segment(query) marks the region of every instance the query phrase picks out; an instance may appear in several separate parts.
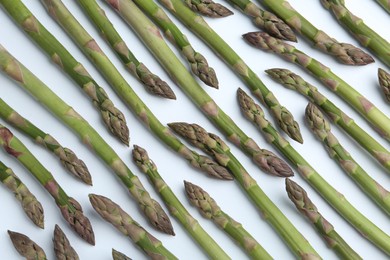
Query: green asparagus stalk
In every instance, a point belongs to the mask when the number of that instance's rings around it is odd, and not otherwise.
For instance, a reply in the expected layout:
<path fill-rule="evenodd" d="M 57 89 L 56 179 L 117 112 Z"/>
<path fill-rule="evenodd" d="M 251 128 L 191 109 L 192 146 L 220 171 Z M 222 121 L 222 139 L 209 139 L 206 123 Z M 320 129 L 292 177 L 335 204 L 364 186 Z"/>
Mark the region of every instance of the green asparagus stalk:
<path fill-rule="evenodd" d="M 317 49 L 327 54 L 334 56 L 341 63 L 349 65 L 365 65 L 374 62 L 374 60 L 371 56 L 360 49 L 348 43 L 341 43 L 327 34 L 323 31 L 318 29 L 290 5 L 288 1 L 282 0 L 258 0 L 282 19 L 297 32 L 301 34 L 306 39 Z"/>
<path fill-rule="evenodd" d="M 203 18 L 195 13 L 190 9 L 180 0 L 160 0 L 158 1 L 176 16 L 189 28 L 197 34 L 235 71 L 250 88 L 252 91 L 271 111 L 282 130 L 286 132 L 291 138 L 301 143 L 303 142 L 298 123 L 294 121 L 292 114 L 284 107 L 280 105 L 276 98 L 262 82 L 258 77 L 220 36 L 207 25 Z M 142 16 L 133 6 L 133 1 L 127 0 L 105 0 L 109 3 L 122 15 L 143 40 L 146 45 L 153 51 L 163 65 L 163 66 L 169 68 L 170 75 L 176 78 L 180 77 L 180 84 L 183 89 L 187 89 L 188 81 L 188 73 L 181 69 L 182 73 L 178 73 L 177 66 L 183 67 L 176 58 L 175 60 L 176 67 L 165 61 L 166 59 L 173 60 L 173 54 L 158 35 L 145 30 L 141 25 L 148 22 L 148 26 L 153 32 L 158 30 L 155 26 L 142 17 Z M 198 90 L 196 94 L 196 101 L 200 98 L 206 99 L 207 95 L 204 91 Z M 199 87 L 192 86 L 192 92 L 185 90 L 189 93 L 193 93 L 195 89 L 199 89 Z M 153 0 L 144 0 L 144 5 L 151 3 Z M 150 17 L 159 18 L 152 13 L 149 13 Z M 234 132 L 229 131 L 227 135 L 231 136 Z M 138 20 L 132 17 L 137 14 Z M 165 48 L 164 52 L 160 51 L 160 48 Z M 143 23 L 141 24 L 138 19 L 142 19 Z M 195 99 L 194 93 L 190 95 Z"/>
<path fill-rule="evenodd" d="M 165 259 L 169 260 L 173 259 L 177 259 L 173 254 L 166 249 L 158 239 L 154 237 L 149 233 L 129 216 L 126 212 L 121 209 L 119 205 L 107 198 L 99 195 L 93 194 L 89 195 L 90 202 L 93 207 L 98 214 L 105 220 L 110 223 L 122 233 L 127 236 L 143 251 L 152 259 L 161 260 Z"/>
<path fill-rule="evenodd" d="M 322 109 L 334 123 L 339 126 L 368 152 L 386 169 L 390 172 L 390 152 L 373 138 L 352 119 L 322 94 L 314 86 L 307 82 L 299 76 L 286 69 L 271 69 L 266 71 L 273 79 L 290 89 L 295 90 L 306 97 Z"/>
<path fill-rule="evenodd" d="M 249 0 L 225 0 L 231 3 L 235 7 L 253 19 L 254 24 L 259 28 L 265 31 L 271 35 L 277 38 L 284 40 L 292 41 L 296 42 L 297 38 L 292 30 L 284 21 L 280 19 L 272 13 L 262 9 L 251 1 Z"/>
<path fill-rule="evenodd" d="M 387 101 L 390 102 L 390 74 L 386 72 L 386 71 L 380 68 L 378 70 L 378 77 L 380 86 L 382 90 Z"/>
<path fill-rule="evenodd" d="M 353 158 L 332 133 L 329 122 L 324 118 L 322 112 L 313 104 L 310 102 L 306 109 L 305 118 L 312 131 L 316 136 L 324 145 L 329 154 L 344 170 L 370 198 L 388 214 L 390 215 L 390 192 L 372 178 L 367 173 Z"/>
<path fill-rule="evenodd" d="M 286 190 L 290 199 L 294 204 L 300 213 L 306 217 L 313 225 L 318 232 L 324 239 L 329 248 L 335 251 L 335 252 L 341 259 L 350 260 L 358 260 L 362 259 L 344 240 L 336 231 L 331 223 L 329 223 L 321 214 L 316 207 L 312 202 L 308 196 L 305 190 L 296 183 L 288 178 L 286 178 Z"/>
<path fill-rule="evenodd" d="M 275 230 L 290 248 L 293 253 L 300 259 L 322 259 L 302 235 L 272 201 L 268 197 L 261 189 L 256 182 L 230 151 L 229 147 L 216 135 L 209 133 L 199 126 L 195 124 L 179 123 L 168 124 L 175 132 L 187 140 L 192 144 L 207 153 L 213 155 L 220 164 L 226 166 L 231 172 L 239 184 L 259 210 L 264 218 Z"/>
<path fill-rule="evenodd" d="M 131 259 L 122 253 L 118 251 L 117 251 L 114 249 L 112 249 L 112 254 L 113 260 L 131 260 Z"/>
<path fill-rule="evenodd" d="M 359 41 L 361 45 L 367 48 L 371 51 L 384 63 L 390 68 L 390 44 L 387 40 L 383 38 L 377 33 L 372 29 L 365 24 L 362 19 L 356 16 L 348 10 L 345 5 L 344 0 L 320 0 L 324 7 L 333 13 L 334 17 L 338 20 L 338 22 L 344 26 L 350 33 L 353 36 Z"/>
<path fill-rule="evenodd" d="M 241 224 L 237 222 L 233 219 L 221 209 L 210 195 L 200 187 L 193 184 L 185 181 L 185 188 L 187 196 L 193 206 L 197 207 L 203 217 L 210 219 L 218 226 L 222 229 L 234 240 L 239 244 L 252 259 L 260 259 L 269 260 L 273 259 L 268 253 L 252 236 Z"/>
<path fill-rule="evenodd" d="M 54 199 L 64 218 L 80 237 L 94 246 L 95 241 L 92 227 L 88 218 L 84 216 L 81 206 L 76 200 L 68 196 L 57 182 L 53 176 L 34 156 L 19 139 L 14 136 L 11 131 L 2 125 L 0 125 L 0 144 L 6 152 L 17 159 L 22 165 L 26 167 L 39 182 L 50 194 Z"/>
<path fill-rule="evenodd" d="M 268 142 L 272 143 L 296 168 L 301 175 L 328 203 L 361 234 L 379 248 L 383 250 L 385 253 L 390 254 L 390 237 L 362 214 L 339 192 L 335 189 L 324 179 L 321 176 L 290 144 L 288 141 L 281 136 L 264 116 L 264 111 L 255 103 L 253 99 L 246 94 L 243 90 L 239 89 L 238 92 L 238 99 L 241 110 L 246 118 L 255 124 L 264 135 Z"/>
<path fill-rule="evenodd" d="M 226 17 L 234 14 L 233 13 L 233 12 L 224 6 L 211 0 L 184 0 L 184 1 L 187 5 L 189 7 L 195 12 L 197 12 L 205 16 L 215 18 L 219 18 Z"/>
<path fill-rule="evenodd" d="M 13 244 L 15 248 L 21 256 L 22 256 L 27 260 L 46 260 L 47 258 L 45 253 L 43 249 L 28 237 L 26 235 L 8 230 L 8 233 Z"/>
<path fill-rule="evenodd" d="M 82 181 L 87 184 L 92 185 L 92 179 L 87 167 L 84 162 L 77 157 L 73 151 L 60 145 L 58 141 L 53 137 L 47 133 L 44 132 L 37 127 L 19 114 L 4 101 L 0 97 L 0 117 L 7 122 L 12 125 L 44 147 L 50 151 L 59 158 L 63 166 L 74 176 Z"/>
<path fill-rule="evenodd" d="M 68 75 L 72 78 L 79 87 L 83 89 L 90 98 L 95 106 L 100 112 L 104 122 L 109 130 L 124 143 L 127 145 L 129 144 L 129 130 L 126 124 L 126 120 L 122 112 L 117 109 L 104 90 L 90 75 L 81 63 L 79 63 L 51 33 L 41 24 L 20 0 L 0 0 L 0 3 L 14 20 L 25 32 L 33 40 L 38 44 L 53 61 L 55 63 Z"/>
<path fill-rule="evenodd" d="M 114 151 L 94 129 L 72 108 L 61 99 L 42 82 L 26 68 L 20 63 L 0 45 L 0 70 L 2 71 L 43 104 L 69 127 L 75 131 L 87 146 L 91 148 L 109 167 L 113 169 L 116 174 L 126 187 L 137 202 L 141 209 L 152 225 L 162 231 L 171 230 L 171 224 L 168 217 L 159 204 L 152 199 L 141 183 L 137 176 L 135 176 Z M 78 207 L 71 207 L 72 212 Z M 51 188 L 53 184 L 48 187 Z M 57 195 L 55 192 L 53 195 Z"/>
<path fill-rule="evenodd" d="M 62 230 L 58 225 L 55 225 L 54 234 L 53 238 L 54 250 L 56 257 L 57 260 L 79 260 L 79 257 L 77 253 L 72 246 L 71 246 L 69 241 L 65 234 Z"/>
<path fill-rule="evenodd" d="M 376 0 L 383 8 L 385 10 L 390 14 L 390 1 L 388 0 Z"/>
<path fill-rule="evenodd" d="M 327 67 L 318 61 L 292 46 L 284 42 L 272 37 L 265 33 L 257 32 L 252 32 L 244 35 L 245 40 L 250 44 L 257 48 L 274 53 L 293 63 L 297 64 L 307 71 L 311 73 L 319 80 L 323 82 L 330 90 L 334 92 L 342 98 L 348 103 L 368 121 L 382 136 L 388 140 L 390 140 L 390 119 L 373 104 L 355 89 L 335 74 Z"/>
<path fill-rule="evenodd" d="M 27 216 L 32 220 L 34 224 L 43 229 L 44 227 L 44 212 L 43 208 L 41 204 L 37 199 L 29 190 L 21 180 L 16 176 L 14 172 L 0 161 L 0 181 L 14 194 L 16 199 L 20 202 L 23 209 Z"/>

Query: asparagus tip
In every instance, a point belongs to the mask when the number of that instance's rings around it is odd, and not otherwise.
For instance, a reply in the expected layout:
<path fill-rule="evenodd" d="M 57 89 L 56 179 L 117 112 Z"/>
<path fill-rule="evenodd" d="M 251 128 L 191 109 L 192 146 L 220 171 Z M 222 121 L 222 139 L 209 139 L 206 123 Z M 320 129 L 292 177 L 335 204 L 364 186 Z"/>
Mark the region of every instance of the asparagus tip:
<path fill-rule="evenodd" d="M 42 248 L 33 241 L 27 236 L 26 235 L 8 230 L 8 233 L 11 240 L 15 248 L 18 252 L 21 255 L 27 259 L 47 259 L 45 253 Z"/>
<path fill-rule="evenodd" d="M 388 102 L 390 102 L 390 74 L 385 71 L 384 69 L 378 68 L 378 74 L 379 84 Z"/>
<path fill-rule="evenodd" d="M 79 258 L 78 254 L 76 252 L 72 246 L 71 246 L 69 241 L 65 234 L 60 227 L 56 224 L 54 229 L 53 242 L 55 254 L 58 260 L 59 259 L 69 259 L 78 260 Z"/>

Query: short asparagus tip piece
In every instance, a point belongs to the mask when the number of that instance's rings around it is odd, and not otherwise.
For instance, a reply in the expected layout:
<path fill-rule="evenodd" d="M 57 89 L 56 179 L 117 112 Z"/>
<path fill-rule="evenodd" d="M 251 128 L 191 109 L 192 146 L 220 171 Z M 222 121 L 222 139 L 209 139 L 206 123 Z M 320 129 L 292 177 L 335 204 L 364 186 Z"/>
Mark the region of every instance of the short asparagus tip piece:
<path fill-rule="evenodd" d="M 112 249 L 112 254 L 113 260 L 131 260 L 131 259 L 122 253 L 114 249 Z"/>
<path fill-rule="evenodd" d="M 378 70 L 378 77 L 380 86 L 388 102 L 390 102 L 390 74 L 388 73 L 384 70 L 380 68 Z"/>
<path fill-rule="evenodd" d="M 45 253 L 41 247 L 39 246 L 28 237 L 26 235 L 8 230 L 8 233 L 13 244 L 18 253 L 27 259 L 32 259 L 43 260 L 47 259 Z"/>
<path fill-rule="evenodd" d="M 198 1 L 190 0 L 186 0 L 185 2 L 192 10 L 201 14 L 208 17 L 215 18 L 221 18 L 229 16 L 234 14 L 231 10 L 222 5 L 211 0 L 196 0 Z"/>
<path fill-rule="evenodd" d="M 78 260 L 79 258 L 78 254 L 77 253 L 72 246 L 71 246 L 69 241 L 65 234 L 60 227 L 56 224 L 55 226 L 53 240 L 55 254 L 57 259 L 61 259 Z"/>

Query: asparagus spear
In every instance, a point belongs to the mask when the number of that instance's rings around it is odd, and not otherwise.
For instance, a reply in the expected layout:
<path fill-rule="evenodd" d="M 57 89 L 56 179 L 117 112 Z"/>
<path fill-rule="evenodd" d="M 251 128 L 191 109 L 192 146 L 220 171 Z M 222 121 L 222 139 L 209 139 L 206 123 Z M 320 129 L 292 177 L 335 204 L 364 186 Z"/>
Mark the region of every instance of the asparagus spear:
<path fill-rule="evenodd" d="M 107 198 L 99 195 L 93 194 L 89 195 L 90 202 L 93 207 L 98 214 L 105 220 L 110 223 L 122 233 L 127 236 L 142 250 L 152 259 L 177 259 L 173 254 L 166 249 L 158 239 L 154 237 L 149 233 L 129 216 L 126 212 L 121 209 L 119 205 Z"/>
<path fill-rule="evenodd" d="M 303 142 L 298 123 L 294 121 L 292 114 L 284 107 L 280 105 L 276 98 L 262 82 L 258 77 L 220 36 L 207 25 L 203 18 L 192 11 L 180 0 L 159 0 L 159 2 L 167 8 L 189 28 L 193 31 L 217 53 L 241 78 L 249 87 L 252 91 L 271 111 L 282 130 L 286 132 L 291 138 L 301 143 Z M 130 12 L 134 14 L 138 13 L 136 9 L 132 7 L 132 1 L 126 0 L 106 0 L 119 12 L 121 12 L 124 17 L 144 40 L 144 42 L 156 55 L 160 55 L 160 62 L 169 68 L 169 64 L 163 61 L 170 56 L 172 56 L 171 51 L 166 47 L 158 36 L 151 33 L 141 32 L 140 22 L 129 15 Z M 181 76 L 182 80 L 180 81 L 183 88 L 188 84 L 188 76 L 184 77 L 176 72 L 177 66 L 171 66 L 169 70 L 173 76 Z M 201 98 L 205 98 L 207 94 L 199 92 L 197 99 Z M 164 46 L 166 50 L 165 52 L 157 51 Z M 148 22 L 151 29 L 155 27 Z M 136 16 L 141 20 L 140 14 Z M 151 2 L 151 0 L 147 0 L 145 2 Z M 229 132 L 229 136 L 234 133 Z M 146 19 L 142 19 L 146 23 Z M 153 31 L 157 31 L 156 27 Z M 199 89 L 194 87 L 191 89 Z M 157 39 L 160 44 L 157 44 Z"/>
<path fill-rule="evenodd" d="M 0 161 L 0 181 L 14 194 L 16 199 L 20 202 L 23 209 L 27 216 L 32 220 L 34 224 L 43 229 L 44 227 L 44 212 L 43 208 L 41 204 L 37 199 L 29 190 L 20 179 L 16 176 L 14 172 Z"/>
<path fill-rule="evenodd" d="M 327 98 L 318 91 L 319 90 L 297 75 L 285 69 L 271 69 L 266 71 L 273 79 L 290 89 L 295 90 L 306 97 L 312 102 L 313 102 L 323 110 L 331 120 L 339 126 L 368 152 L 385 168 L 390 172 L 390 152 L 373 138 L 352 119 Z"/>
<path fill-rule="evenodd" d="M 381 87 L 387 101 L 390 102 L 390 74 L 388 73 L 384 70 L 380 68 L 378 70 L 378 76 L 380 87 Z"/>
<path fill-rule="evenodd" d="M 241 246 L 252 259 L 273 259 L 257 241 L 243 228 L 241 224 L 237 222 L 233 219 L 221 209 L 210 195 L 200 187 L 193 184 L 185 181 L 184 183 L 187 196 L 193 206 L 197 207 L 200 212 L 205 218 L 210 219 L 230 236 Z"/>
<path fill-rule="evenodd" d="M 234 13 L 224 6 L 211 0 L 184 0 L 184 1 L 187 5 L 189 7 L 195 12 L 197 12 L 205 16 L 215 18 L 228 17 L 226 16 L 234 15 L 232 14 Z"/>
<path fill-rule="evenodd" d="M 304 179 L 317 190 L 317 191 L 331 206 L 361 234 L 379 248 L 383 250 L 385 253 L 390 254 L 390 236 L 385 233 L 363 215 L 339 192 L 335 189 L 324 179 L 321 176 L 290 144 L 290 143 L 281 136 L 264 116 L 264 111 L 255 103 L 253 99 L 246 94 L 243 90 L 239 89 L 238 92 L 238 99 L 241 110 L 245 117 L 256 125 L 263 134 L 267 140 L 271 143 L 293 164 Z"/>
<path fill-rule="evenodd" d="M 136 200 L 141 209 L 152 225 L 158 229 L 163 231 L 171 229 L 171 224 L 168 217 L 156 201 L 153 200 L 143 186 L 137 176 L 135 176 L 114 151 L 94 129 L 72 108 L 62 100 L 34 75 L 11 55 L 0 45 L 0 70 L 2 71 L 36 98 L 36 99 L 43 104 L 54 114 L 77 133 L 82 140 L 113 170 Z M 72 205 L 72 211 L 77 208 Z"/>
<path fill-rule="evenodd" d="M 150 158 L 146 150 L 140 147 L 135 145 L 132 154 L 133 159 L 135 163 L 142 172 L 147 175 L 155 188 L 163 200 L 172 215 L 179 221 L 189 234 L 201 247 L 208 255 L 212 259 L 231 259 L 223 250 L 202 227 L 195 218 L 193 218 L 160 175 L 155 164 Z"/>
<path fill-rule="evenodd" d="M 112 254 L 113 260 L 131 260 L 131 258 L 127 257 L 127 256 L 120 252 L 115 250 L 116 249 L 112 249 Z"/>
<path fill-rule="evenodd" d="M 390 140 L 390 119 L 373 104 L 351 86 L 332 72 L 330 69 L 318 61 L 292 46 L 284 42 L 272 37 L 265 33 L 257 32 L 251 32 L 253 33 L 248 33 L 243 36 L 247 42 L 257 48 L 277 54 L 289 61 L 298 65 L 315 76 L 319 80 L 323 82 L 330 90 L 334 92 L 342 98 L 348 103 L 368 121 L 382 136 L 388 140 Z"/>
<path fill-rule="evenodd" d="M 0 0 L 0 3 L 13 19 L 46 53 L 61 69 L 75 81 L 79 87 L 83 89 L 90 98 L 95 106 L 100 112 L 104 122 L 109 130 L 124 143 L 127 145 L 129 144 L 129 132 L 124 115 L 114 105 L 106 93 L 89 74 L 82 64 L 78 62 L 50 32 L 40 23 L 20 0 Z"/>
<path fill-rule="evenodd" d="M 17 139 L 9 129 L 0 124 L 0 144 L 6 152 L 17 159 L 22 165 L 26 167 L 39 182 L 50 194 L 54 199 L 64 218 L 80 237 L 94 246 L 95 241 L 92 227 L 88 218 L 84 216 L 81 206 L 76 200 L 68 196 L 57 182 L 53 176 L 34 156 L 19 139 Z"/>
<path fill-rule="evenodd" d="M 388 0 L 376 0 L 383 8 L 384 9 L 390 14 L 390 1 Z"/>
<path fill-rule="evenodd" d="M 286 0 L 261 0 L 259 1 L 271 10 L 282 19 L 297 32 L 301 34 L 306 39 L 317 49 L 327 54 L 334 56 L 341 63 L 349 65 L 365 65 L 374 62 L 374 60 L 371 56 L 360 49 L 348 43 L 341 43 L 327 34 L 323 31 L 318 29 L 293 8 Z"/>
<path fill-rule="evenodd" d="M 79 260 L 79 257 L 77 253 L 72 246 L 71 246 L 69 241 L 65 234 L 62 230 L 58 225 L 55 225 L 54 234 L 53 238 L 54 250 L 56 257 L 57 260 Z"/>
<path fill-rule="evenodd" d="M 329 154 L 343 169 L 358 185 L 370 198 L 388 214 L 390 214 L 390 192 L 387 190 L 368 175 L 366 171 L 358 164 L 332 133 L 330 125 L 321 112 L 314 104 L 310 103 L 309 104 L 306 109 L 305 117 L 312 131 L 316 136 L 323 143 Z"/>
<path fill-rule="evenodd" d="M 294 204 L 300 213 L 306 217 L 313 225 L 318 232 L 324 239 L 329 248 L 335 251 L 336 254 L 342 259 L 357 260 L 362 259 L 344 240 L 336 231 L 331 223 L 328 222 L 321 214 L 316 207 L 312 202 L 308 196 L 305 190 L 296 183 L 288 178 L 286 180 L 286 190 L 289 198 Z"/>
<path fill-rule="evenodd" d="M 271 35 L 277 38 L 284 40 L 292 41 L 296 42 L 297 38 L 291 28 L 282 20 L 272 13 L 264 10 L 249 0 L 225 0 L 231 3 L 235 7 L 253 19 L 254 24 L 259 28 L 267 32 Z"/>
<path fill-rule="evenodd" d="M 26 235 L 8 230 L 8 233 L 13 244 L 15 248 L 21 256 L 22 256 L 27 260 L 46 260 L 47 258 L 45 253 L 43 249 L 28 237 Z"/>
<path fill-rule="evenodd" d="M 84 162 L 77 157 L 73 151 L 60 145 L 58 141 L 53 137 L 47 133 L 44 132 L 30 122 L 19 114 L 4 101 L 0 97 L 0 117 L 7 122 L 15 127 L 34 140 L 39 144 L 51 151 L 55 155 L 59 158 L 64 167 L 74 176 L 82 181 L 87 184 L 92 185 L 92 179 L 87 167 Z"/>
<path fill-rule="evenodd" d="M 324 7 L 333 13 L 335 18 L 359 41 L 362 46 L 366 47 L 370 50 L 384 63 L 390 68 L 390 43 L 365 24 L 362 19 L 358 17 L 353 14 L 347 9 L 345 5 L 344 0 L 320 0 Z"/>
<path fill-rule="evenodd" d="M 296 256 L 301 259 L 321 259 L 305 238 L 300 233 L 287 218 L 268 197 L 261 189 L 256 182 L 245 169 L 230 151 L 229 147 L 217 136 L 206 131 L 201 127 L 195 124 L 179 123 L 168 124 L 175 132 L 187 140 L 195 146 L 201 149 L 207 153 L 212 154 L 220 164 L 225 165 L 231 172 L 239 184 L 259 210 L 266 221 L 274 228 Z"/>

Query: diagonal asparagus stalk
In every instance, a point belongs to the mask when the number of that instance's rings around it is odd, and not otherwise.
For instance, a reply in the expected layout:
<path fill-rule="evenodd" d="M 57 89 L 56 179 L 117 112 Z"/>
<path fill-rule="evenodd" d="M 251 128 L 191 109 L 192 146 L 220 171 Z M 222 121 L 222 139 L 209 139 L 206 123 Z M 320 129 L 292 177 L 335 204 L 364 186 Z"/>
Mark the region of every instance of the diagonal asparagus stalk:
<path fill-rule="evenodd" d="M 323 82 L 330 90 L 334 92 L 342 98 L 348 103 L 368 121 L 382 136 L 388 140 L 390 140 L 390 119 L 373 104 L 361 94 L 351 86 L 332 72 L 330 69 L 318 61 L 292 46 L 284 42 L 272 37 L 265 33 L 257 32 L 251 32 L 253 33 L 248 33 L 243 36 L 248 43 L 255 47 L 265 51 L 272 52 L 280 56 L 289 61 L 298 65 L 315 76 L 319 80 Z"/>
<path fill-rule="evenodd" d="M 218 3 L 216 3 L 212 0 L 184 0 L 184 1 L 187 5 L 189 7 L 195 12 L 197 12 L 205 16 L 215 18 L 219 18 L 226 17 L 232 15 L 234 13 L 224 6 Z"/>
<path fill-rule="evenodd" d="M 131 260 L 131 258 L 127 257 L 127 256 L 120 252 L 115 250 L 116 249 L 112 249 L 112 254 L 113 260 Z"/>
<path fill-rule="evenodd" d="M 305 190 L 293 181 L 287 178 L 286 181 L 286 190 L 289 198 L 294 204 L 300 213 L 306 217 L 313 225 L 318 232 L 324 239 L 329 248 L 335 251 L 335 252 L 341 259 L 350 260 L 358 260 L 362 259 L 344 240 L 336 231 L 331 223 L 328 222 L 321 214 L 316 207 L 312 202 L 308 196 Z"/>
<path fill-rule="evenodd" d="M 27 168 L 30 172 L 49 193 L 54 199 L 64 218 L 79 236 L 89 243 L 94 245 L 95 241 L 92 227 L 88 218 L 84 216 L 83 211 L 79 203 L 74 199 L 68 196 L 57 182 L 53 176 L 34 156 L 19 139 L 16 138 L 9 129 L 0 124 L 0 144 L 6 152 L 17 159 L 23 166 Z"/>
<path fill-rule="evenodd" d="M 262 259 L 267 260 L 273 259 L 268 253 L 252 236 L 241 224 L 237 222 L 233 219 L 221 209 L 210 195 L 200 187 L 193 184 L 185 181 L 184 183 L 187 196 L 193 206 L 197 207 L 203 217 L 210 219 L 218 226 L 222 229 L 238 244 L 243 248 L 251 259 Z"/>
<path fill-rule="evenodd" d="M 23 209 L 27 216 L 32 220 L 34 224 L 43 229 L 44 227 L 44 212 L 43 208 L 41 204 L 37 199 L 29 190 L 20 179 L 16 176 L 14 172 L 0 161 L 0 181 L 14 194 L 16 199 L 20 202 Z"/>
<path fill-rule="evenodd" d="M 198 243 L 211 259 L 231 259 L 214 240 L 202 227 L 195 218 L 193 218 L 160 175 L 155 164 L 150 158 L 146 150 L 140 147 L 135 145 L 132 154 L 133 160 L 140 170 L 147 175 L 152 184 L 163 200 L 170 212 L 182 225 L 193 239 Z"/>
<path fill-rule="evenodd" d="M 361 45 L 367 48 L 373 52 L 379 59 L 389 67 L 390 67 L 390 43 L 365 24 L 362 19 L 358 17 L 353 14 L 347 9 L 345 5 L 344 0 L 320 0 L 324 7 L 333 13 L 334 16 L 351 34 L 353 36 L 359 41 Z"/>
<path fill-rule="evenodd" d="M 322 94 L 314 86 L 307 82 L 299 76 L 286 69 L 271 69 L 266 71 L 273 79 L 290 89 L 295 90 L 306 97 L 312 102 L 313 102 L 323 110 L 333 122 L 339 126 L 368 152 L 385 168 L 390 172 L 390 152 L 373 138 L 352 119 Z"/>
<path fill-rule="evenodd" d="M 27 260 L 46 260 L 47 258 L 45 253 L 43 249 L 28 237 L 26 235 L 8 230 L 8 233 L 13 244 L 15 248 L 21 256 L 22 256 Z"/>
<path fill-rule="evenodd" d="M 388 254 L 390 254 L 390 237 L 363 215 L 339 192 L 335 189 L 324 179 L 321 176 L 290 144 L 290 143 L 281 136 L 264 116 L 264 111 L 255 103 L 253 99 L 246 94 L 243 90 L 239 89 L 238 92 L 238 99 L 240 107 L 244 116 L 258 127 L 264 135 L 268 142 L 272 143 L 296 168 L 301 175 L 309 184 L 313 186 L 322 197 L 346 220 L 361 234 L 379 248 Z"/>
<path fill-rule="evenodd" d="M 0 70 L 2 71 L 36 98 L 39 102 L 43 104 L 69 127 L 74 130 L 85 143 L 89 147 L 113 170 L 126 187 L 137 202 L 139 206 L 152 225 L 158 229 L 163 231 L 171 229 L 171 224 L 168 217 L 156 201 L 153 200 L 143 186 L 137 176 L 135 176 L 114 151 L 94 129 L 72 108 L 62 100 L 26 68 L 11 55 L 0 45 Z"/>
<path fill-rule="evenodd" d="M 390 1 L 388 0 L 376 0 L 383 8 L 384 9 L 390 14 Z"/>
<path fill-rule="evenodd" d="M 149 233 L 129 216 L 126 212 L 121 209 L 119 205 L 107 198 L 99 195 L 94 194 L 90 194 L 89 199 L 91 204 L 97 213 L 105 220 L 110 223 L 122 233 L 127 236 L 142 250 L 152 259 L 177 259 L 174 255 L 165 248 L 159 240 L 154 237 Z"/>
<path fill-rule="evenodd" d="M 378 70 L 378 77 L 380 86 L 384 94 L 384 95 L 388 102 L 390 102 L 390 74 L 388 73 L 384 70 L 380 68 Z"/>
<path fill-rule="evenodd" d="M 388 214 L 390 214 L 390 192 L 387 190 L 373 179 L 367 173 L 353 158 L 332 133 L 330 125 L 321 112 L 314 104 L 310 103 L 309 104 L 306 109 L 305 117 L 311 130 L 324 145 L 329 154 L 343 169 L 358 185 L 368 196 Z"/>
<path fill-rule="evenodd" d="M 282 20 L 272 13 L 262 9 L 250 0 L 225 0 L 231 3 L 235 7 L 253 19 L 254 24 L 259 28 L 265 31 L 271 35 L 277 38 L 284 40 L 292 41 L 296 42 L 297 38 L 291 28 Z"/>
<path fill-rule="evenodd" d="M 327 54 L 334 56 L 341 63 L 349 65 L 365 65 L 374 62 L 374 60 L 371 56 L 360 49 L 348 43 L 341 43 L 327 34 L 323 31 L 318 29 L 290 5 L 288 1 L 282 0 L 258 0 L 282 19 L 297 32 L 301 34 L 306 39 L 317 49 Z"/>
<path fill-rule="evenodd" d="M 75 81 L 79 87 L 83 89 L 90 98 L 95 106 L 100 112 L 104 122 L 109 130 L 124 143 L 127 145 L 129 144 L 129 132 L 124 115 L 114 105 L 107 95 L 103 88 L 100 87 L 89 74 L 82 64 L 78 62 L 50 32 L 40 23 L 20 0 L 0 0 L 0 3 L 14 20 L 25 32 L 28 35 L 33 39 L 60 68 Z"/>
<path fill-rule="evenodd" d="M 65 234 L 62 230 L 58 225 L 55 225 L 54 234 L 53 238 L 54 250 L 56 257 L 57 260 L 79 260 L 79 257 L 77 253 L 72 246 L 71 246 L 69 241 Z"/>
<path fill-rule="evenodd" d="M 92 179 L 90 174 L 84 162 L 77 157 L 73 151 L 60 145 L 58 141 L 53 137 L 47 133 L 44 132 L 30 122 L 19 114 L 4 101 L 0 97 L 0 117 L 7 122 L 15 127 L 34 140 L 39 144 L 46 148 L 59 158 L 64 167 L 74 176 L 82 181 L 87 184 L 92 185 Z"/>
<path fill-rule="evenodd" d="M 272 201 L 268 197 L 261 189 L 255 181 L 230 151 L 229 147 L 217 136 L 206 131 L 201 127 L 195 124 L 179 123 L 173 123 L 168 125 L 178 134 L 187 140 L 192 144 L 207 153 L 212 154 L 221 165 L 225 165 L 231 172 L 239 184 L 259 210 L 266 221 L 274 228 L 296 256 L 301 259 L 321 259 L 316 252 L 302 235 Z"/>

